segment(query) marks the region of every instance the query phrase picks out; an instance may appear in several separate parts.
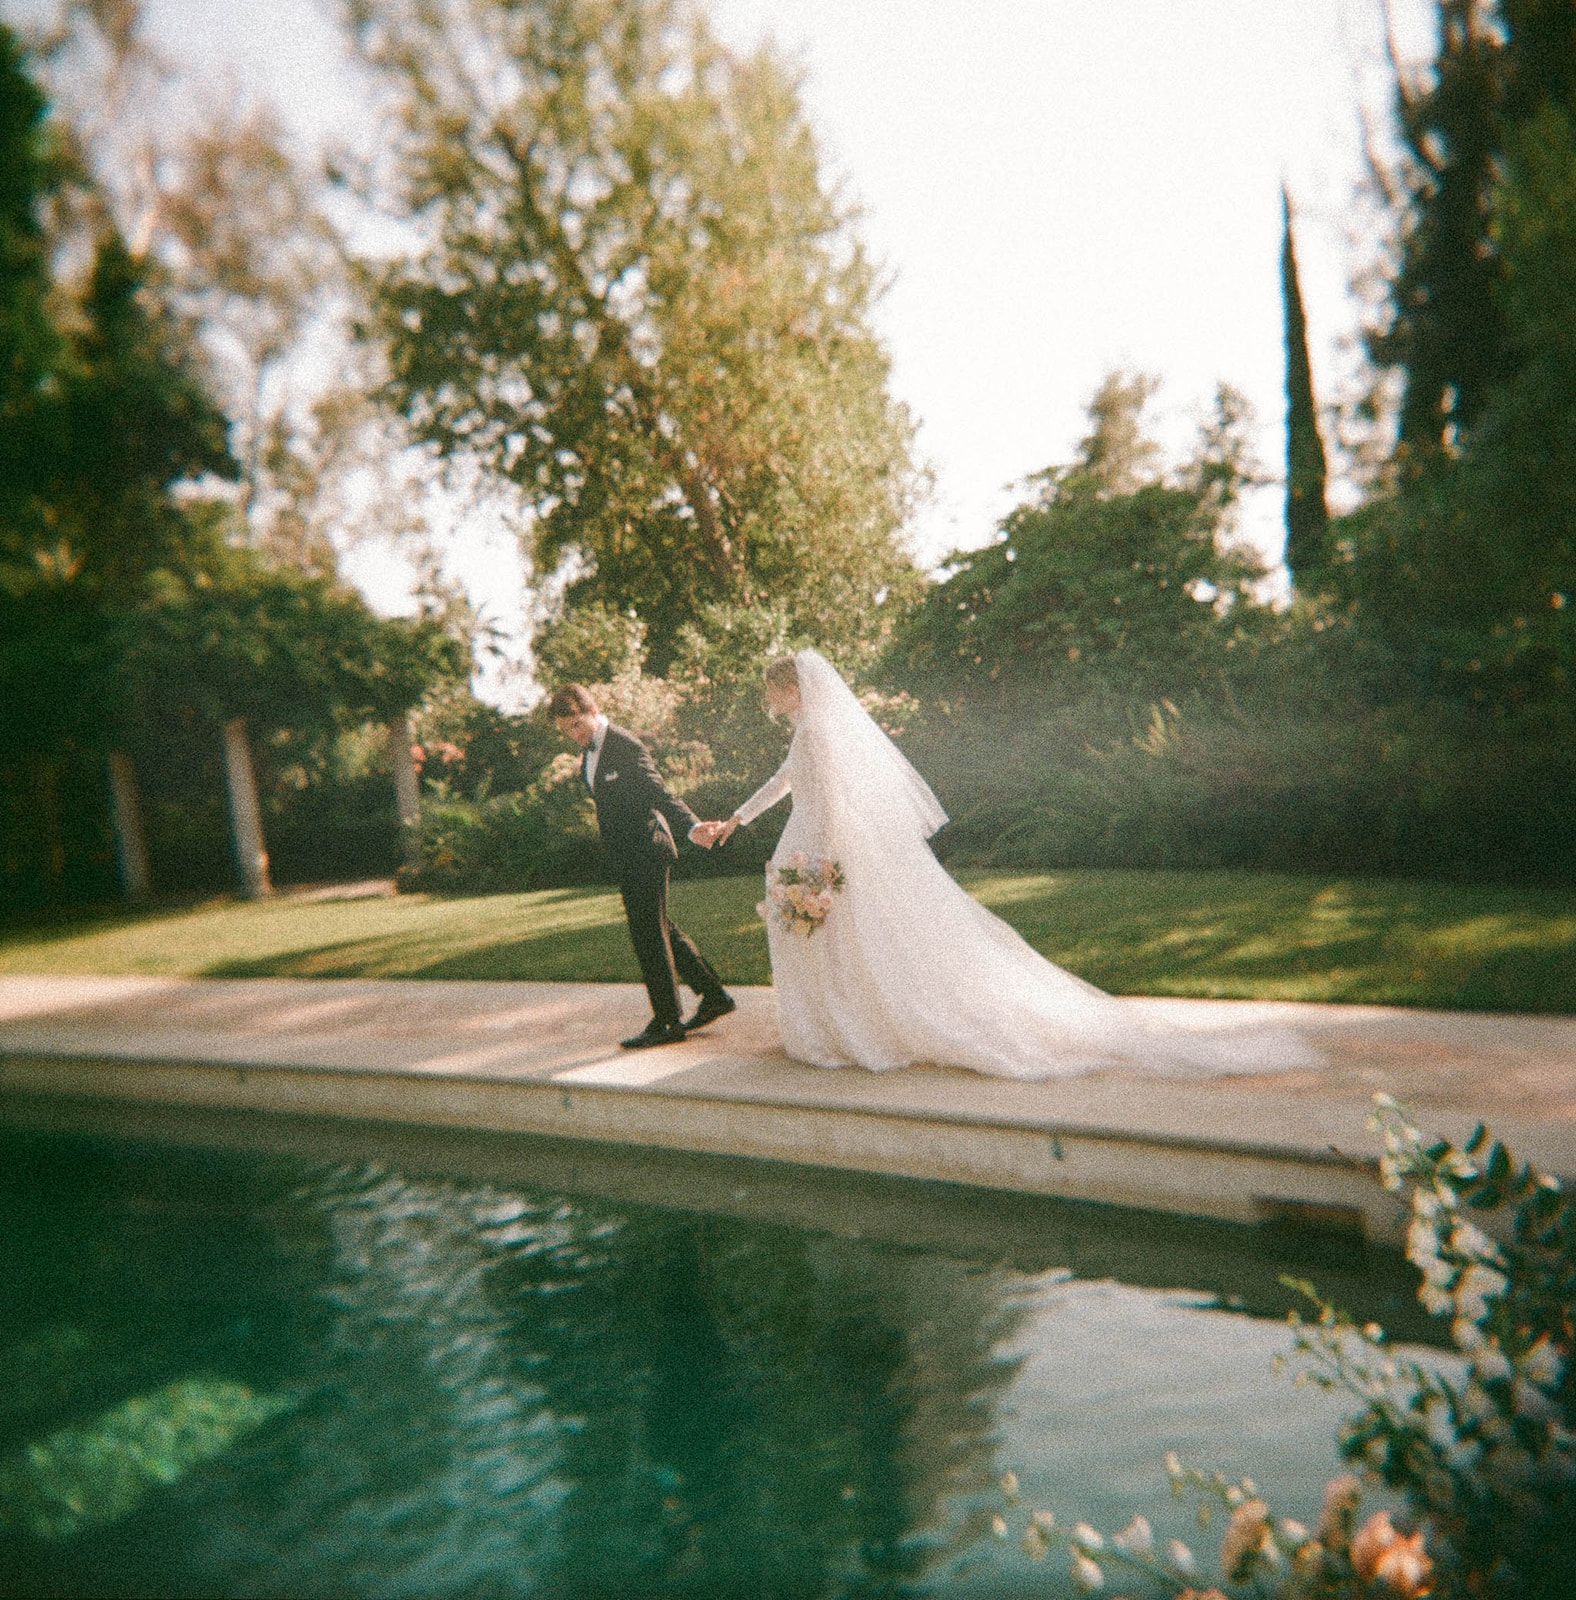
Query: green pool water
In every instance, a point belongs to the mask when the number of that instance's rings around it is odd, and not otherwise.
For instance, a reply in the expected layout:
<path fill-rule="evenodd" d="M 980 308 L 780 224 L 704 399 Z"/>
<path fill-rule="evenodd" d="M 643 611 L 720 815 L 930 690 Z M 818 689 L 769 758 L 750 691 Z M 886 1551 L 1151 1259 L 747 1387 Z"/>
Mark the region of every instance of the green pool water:
<path fill-rule="evenodd" d="M 653 1158 L 595 1158 L 521 1140 L 422 1146 L 365 1132 L 348 1148 L 308 1129 L 273 1151 L 0 1127 L 0 1587 L 6 1595 L 585 1597 L 1062 1596 L 1067 1575 L 978 1530 L 1010 1469 L 1029 1503 L 1112 1527 L 1142 1510 L 1162 1533 L 1200 1540 L 1165 1488 L 1164 1451 L 1258 1480 L 1287 1514 L 1311 1515 L 1332 1470 L 1340 1399 L 1294 1388 L 1270 1363 L 1289 1348 L 1276 1272 L 1288 1269 L 1326 1282 L 1360 1314 L 1407 1326 L 1411 1292 L 1404 1265 L 1357 1244 L 1301 1242 L 1243 1230 L 919 1185 Z"/>

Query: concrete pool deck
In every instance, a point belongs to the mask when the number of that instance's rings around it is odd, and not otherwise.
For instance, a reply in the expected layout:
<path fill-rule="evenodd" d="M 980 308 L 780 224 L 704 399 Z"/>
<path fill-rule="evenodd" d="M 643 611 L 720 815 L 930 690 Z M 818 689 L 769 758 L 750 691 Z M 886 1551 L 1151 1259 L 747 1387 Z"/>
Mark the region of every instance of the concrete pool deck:
<path fill-rule="evenodd" d="M 189 1108 L 533 1135 L 906 1177 L 1232 1220 L 1322 1225 L 1393 1238 L 1402 1212 L 1377 1179 L 1377 1139 L 1366 1127 L 1374 1093 L 1385 1090 L 1410 1107 L 1424 1131 L 1462 1139 L 1481 1117 L 1520 1157 L 1564 1178 L 1576 1177 L 1576 1017 L 1523 1017 L 1281 1002 L 1130 1000 L 1136 1010 L 1208 1037 L 1271 1027 L 1297 1034 L 1321 1059 L 1317 1067 L 1217 1077 L 1169 1078 L 1122 1070 L 1025 1084 L 927 1065 L 884 1074 L 803 1067 L 781 1053 L 773 991 L 738 987 L 739 1010 L 679 1045 L 631 1054 L 617 1045 L 648 1017 L 639 986 L 493 982 L 0 976 L 0 1114 L 22 1122 L 50 1103 Z"/>

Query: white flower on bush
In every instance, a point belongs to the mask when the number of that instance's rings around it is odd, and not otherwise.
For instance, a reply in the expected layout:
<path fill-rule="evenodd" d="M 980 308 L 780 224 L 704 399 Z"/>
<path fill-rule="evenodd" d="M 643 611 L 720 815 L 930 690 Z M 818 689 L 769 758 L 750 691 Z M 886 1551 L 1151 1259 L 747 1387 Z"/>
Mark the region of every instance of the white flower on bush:
<path fill-rule="evenodd" d="M 1499 1250 L 1483 1231 L 1470 1222 L 1459 1218 L 1454 1222 L 1450 1238 L 1450 1246 L 1457 1254 L 1488 1262 L 1499 1263 L 1502 1259 Z"/>
<path fill-rule="evenodd" d="M 1461 1409 L 1464 1414 L 1481 1422 L 1485 1422 L 1498 1416 L 1498 1405 L 1475 1377 L 1463 1388 L 1460 1399 Z"/>
<path fill-rule="evenodd" d="M 1130 1555 L 1147 1557 L 1153 1550 L 1153 1536 L 1151 1526 L 1142 1515 L 1135 1515 L 1127 1527 L 1112 1537 L 1112 1544 Z"/>
<path fill-rule="evenodd" d="M 1563 1362 L 1547 1335 L 1543 1335 L 1524 1355 L 1520 1364 L 1523 1375 L 1530 1381 L 1546 1389 L 1553 1389 L 1558 1385 L 1563 1373 Z"/>
<path fill-rule="evenodd" d="M 1454 1286 L 1453 1296 L 1458 1314 L 1474 1322 L 1480 1322 L 1487 1317 L 1489 1309 L 1488 1302 L 1502 1295 L 1509 1283 L 1503 1274 L 1476 1260 L 1467 1266 Z"/>
<path fill-rule="evenodd" d="M 1452 1337 L 1458 1348 L 1469 1354 L 1488 1350 L 1491 1346 L 1491 1342 L 1478 1325 L 1467 1318 L 1458 1316 L 1452 1323 Z"/>
<path fill-rule="evenodd" d="M 1553 1413 L 1553 1406 L 1548 1396 L 1537 1386 L 1527 1381 L 1523 1375 L 1513 1382 L 1511 1394 L 1513 1408 L 1517 1416 L 1543 1421 L 1551 1417 Z"/>
<path fill-rule="evenodd" d="M 1071 1575 L 1073 1583 L 1083 1592 L 1090 1592 L 1101 1587 L 1104 1581 L 1104 1575 L 1100 1566 L 1082 1552 L 1074 1549 L 1071 1560 Z"/>

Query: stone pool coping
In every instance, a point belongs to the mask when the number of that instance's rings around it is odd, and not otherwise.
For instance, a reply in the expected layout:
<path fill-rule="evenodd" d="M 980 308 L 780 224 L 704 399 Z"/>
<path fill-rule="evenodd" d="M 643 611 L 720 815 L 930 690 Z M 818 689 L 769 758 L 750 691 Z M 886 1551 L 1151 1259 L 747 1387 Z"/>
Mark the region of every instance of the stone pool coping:
<path fill-rule="evenodd" d="M 639 986 L 430 980 L 193 979 L 0 975 L 0 1113 L 21 1120 L 42 1100 L 192 1108 L 533 1135 L 897 1176 L 1231 1220 L 1289 1222 L 1394 1237 L 1402 1212 L 1377 1179 L 1377 1142 L 1365 1126 L 1375 1091 L 1407 1102 L 1425 1130 L 1461 1139 L 1481 1117 L 1520 1155 L 1565 1178 L 1576 1175 L 1576 1018 L 1507 1016 L 1297 1003 L 1133 999 L 1135 1010 L 1204 1035 L 1270 1026 L 1296 1034 L 1319 1054 L 1320 1066 L 1213 1078 L 1164 1078 L 1126 1070 L 1022 1084 L 934 1066 L 881 1074 L 808 1068 L 782 1055 L 771 989 L 736 988 L 740 1010 L 680 1045 L 629 1054 L 616 1041 L 645 1024 L 647 1004 Z"/>

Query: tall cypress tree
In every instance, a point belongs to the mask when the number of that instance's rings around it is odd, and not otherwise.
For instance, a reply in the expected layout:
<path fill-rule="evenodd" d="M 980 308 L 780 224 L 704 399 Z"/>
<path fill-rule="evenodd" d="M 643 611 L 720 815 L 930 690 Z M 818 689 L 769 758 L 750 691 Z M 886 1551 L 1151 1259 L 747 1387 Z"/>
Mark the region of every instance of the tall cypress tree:
<path fill-rule="evenodd" d="M 1289 195 L 1282 185 L 1283 231 L 1281 270 L 1286 368 L 1287 428 L 1286 563 L 1297 583 L 1325 563 L 1328 520 L 1326 497 L 1327 460 L 1318 424 L 1307 339 L 1307 328 L 1293 238 Z"/>

